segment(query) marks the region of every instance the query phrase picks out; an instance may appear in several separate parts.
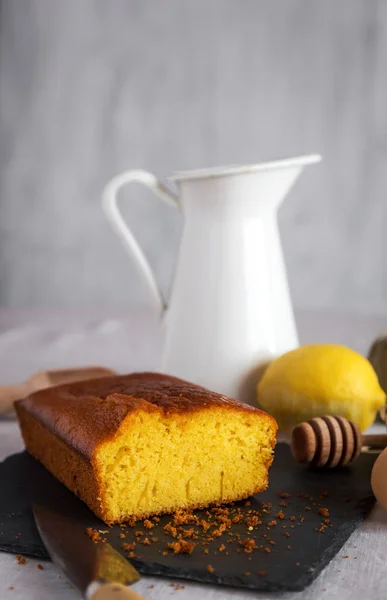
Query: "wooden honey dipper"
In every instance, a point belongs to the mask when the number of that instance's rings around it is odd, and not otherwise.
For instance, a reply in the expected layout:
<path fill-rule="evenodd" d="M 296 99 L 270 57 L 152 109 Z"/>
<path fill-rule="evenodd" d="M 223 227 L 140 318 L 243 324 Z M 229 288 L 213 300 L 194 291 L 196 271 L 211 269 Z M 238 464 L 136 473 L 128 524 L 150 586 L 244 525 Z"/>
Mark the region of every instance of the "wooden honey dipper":
<path fill-rule="evenodd" d="M 358 457 L 363 447 L 384 449 L 387 445 L 387 434 L 362 435 L 356 424 L 343 417 L 324 416 L 311 419 L 294 427 L 291 438 L 291 448 L 293 455 L 297 461 L 315 467 L 322 467 L 331 468 L 347 465 Z"/>

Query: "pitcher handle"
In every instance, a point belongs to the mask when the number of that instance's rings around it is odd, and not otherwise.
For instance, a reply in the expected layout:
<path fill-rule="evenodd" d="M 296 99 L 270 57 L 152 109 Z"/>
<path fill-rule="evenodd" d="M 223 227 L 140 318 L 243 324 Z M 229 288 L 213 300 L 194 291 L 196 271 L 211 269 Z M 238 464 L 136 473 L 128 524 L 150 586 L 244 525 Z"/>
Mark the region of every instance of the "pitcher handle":
<path fill-rule="evenodd" d="M 142 170 L 130 170 L 122 173 L 113 178 L 106 186 L 103 192 L 102 203 L 104 211 L 114 230 L 122 240 L 125 246 L 134 260 L 140 273 L 146 282 L 151 293 L 152 298 L 161 318 L 167 307 L 167 305 L 148 260 L 128 225 L 126 223 L 118 207 L 118 194 L 121 188 L 127 184 L 132 183 L 139 183 L 144 185 L 154 192 L 157 196 L 169 205 L 178 209 L 178 197 L 157 180 L 155 176 L 149 172 Z"/>

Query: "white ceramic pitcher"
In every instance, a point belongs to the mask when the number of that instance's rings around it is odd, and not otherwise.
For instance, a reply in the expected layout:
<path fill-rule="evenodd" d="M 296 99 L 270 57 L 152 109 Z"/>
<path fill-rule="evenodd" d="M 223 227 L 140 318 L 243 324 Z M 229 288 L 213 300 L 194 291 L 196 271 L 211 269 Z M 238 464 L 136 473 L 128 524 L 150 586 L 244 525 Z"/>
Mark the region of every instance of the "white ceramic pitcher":
<path fill-rule="evenodd" d="M 160 318 L 165 317 L 165 342 L 161 368 L 162 371 L 202 385 L 221 393 L 250 402 L 252 389 L 247 383 L 258 366 L 275 356 L 297 347 L 298 341 L 277 224 L 277 209 L 305 166 L 318 162 L 322 159 L 318 154 L 247 166 L 220 168 L 177 173 L 171 178 L 180 188 L 177 196 L 160 183 L 152 174 L 144 171 L 127 171 L 111 180 L 103 192 L 103 206 L 108 218 L 130 252 L 147 284 Z M 117 206 L 117 193 L 127 183 L 142 183 L 168 204 L 183 211 L 185 221 L 171 300 L 167 306 L 148 262 Z"/>

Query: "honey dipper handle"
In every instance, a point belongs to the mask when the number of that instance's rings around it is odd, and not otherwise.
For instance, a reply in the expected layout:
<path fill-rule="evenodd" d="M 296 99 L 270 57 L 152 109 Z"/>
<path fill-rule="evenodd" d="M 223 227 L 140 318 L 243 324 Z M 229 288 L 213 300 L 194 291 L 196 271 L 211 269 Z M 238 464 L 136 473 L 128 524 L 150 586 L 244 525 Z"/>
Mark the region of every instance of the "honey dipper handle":
<path fill-rule="evenodd" d="M 365 446 L 372 448 L 383 448 L 387 447 L 387 434 L 369 434 L 367 435 L 363 435 L 362 438 L 362 445 Z"/>
<path fill-rule="evenodd" d="M 144 598 L 129 588 L 121 584 L 110 583 L 106 583 L 101 585 L 92 595 L 86 594 L 86 600 L 144 600 Z"/>
<path fill-rule="evenodd" d="M 18 400 L 24 397 L 29 394 L 31 390 L 30 390 L 29 386 L 24 383 L 19 385 L 7 386 L 0 386 L 0 415 L 4 415 L 13 411 L 13 405 L 14 401 Z"/>

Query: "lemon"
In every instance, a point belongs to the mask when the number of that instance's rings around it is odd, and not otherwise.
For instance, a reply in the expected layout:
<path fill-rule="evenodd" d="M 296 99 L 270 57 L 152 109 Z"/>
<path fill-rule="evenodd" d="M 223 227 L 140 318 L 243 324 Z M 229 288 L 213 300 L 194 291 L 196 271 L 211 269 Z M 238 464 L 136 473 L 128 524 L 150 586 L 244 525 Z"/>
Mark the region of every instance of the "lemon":
<path fill-rule="evenodd" d="M 257 396 L 259 405 L 275 417 L 281 430 L 288 433 L 296 424 L 314 417 L 325 415 L 342 416 L 354 421 L 363 432 L 374 422 L 377 411 L 385 403 L 385 394 L 380 385 L 376 373 L 368 360 L 356 352 L 344 346 L 331 344 L 313 344 L 302 346 L 275 359 L 271 362 L 257 386 Z"/>

